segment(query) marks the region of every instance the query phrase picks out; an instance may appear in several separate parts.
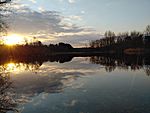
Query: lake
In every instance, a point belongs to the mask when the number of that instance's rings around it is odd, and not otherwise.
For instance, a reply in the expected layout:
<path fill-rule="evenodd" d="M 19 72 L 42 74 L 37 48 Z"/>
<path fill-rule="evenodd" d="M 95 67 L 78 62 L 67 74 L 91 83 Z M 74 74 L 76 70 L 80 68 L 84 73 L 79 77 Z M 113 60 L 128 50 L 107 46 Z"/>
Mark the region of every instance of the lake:
<path fill-rule="evenodd" d="M 129 56 L 118 57 L 98 56 L 71 57 L 63 60 L 62 61 L 62 57 L 58 59 L 51 59 L 47 61 L 40 61 L 36 60 L 31 62 L 32 61 L 16 61 L 11 59 L 5 62 L 0 64 L 1 75 L 0 76 L 0 90 L 1 94 L 0 99 L 0 113 L 13 113 L 17 112 L 24 113 L 149 113 L 150 109 L 150 65 L 149 56 L 133 56 L 131 55 Z"/>

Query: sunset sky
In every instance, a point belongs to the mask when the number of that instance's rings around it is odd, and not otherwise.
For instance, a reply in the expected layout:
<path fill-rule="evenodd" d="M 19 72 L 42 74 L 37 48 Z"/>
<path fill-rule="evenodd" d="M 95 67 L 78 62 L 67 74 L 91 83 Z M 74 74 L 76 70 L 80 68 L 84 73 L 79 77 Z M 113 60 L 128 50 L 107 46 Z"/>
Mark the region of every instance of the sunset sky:
<path fill-rule="evenodd" d="M 103 35 L 106 30 L 111 30 L 117 33 L 121 32 L 134 30 L 143 31 L 146 25 L 150 24 L 150 12 L 149 14 L 150 9 L 149 4 L 150 6 L 150 0 L 13 0 L 13 4 L 11 6 L 15 13 L 11 14 L 9 18 L 11 29 L 11 33 L 21 34 L 25 36 L 36 36 L 45 43 L 56 43 L 60 41 L 73 44 L 75 46 L 85 45 L 89 40 L 98 39 Z"/>

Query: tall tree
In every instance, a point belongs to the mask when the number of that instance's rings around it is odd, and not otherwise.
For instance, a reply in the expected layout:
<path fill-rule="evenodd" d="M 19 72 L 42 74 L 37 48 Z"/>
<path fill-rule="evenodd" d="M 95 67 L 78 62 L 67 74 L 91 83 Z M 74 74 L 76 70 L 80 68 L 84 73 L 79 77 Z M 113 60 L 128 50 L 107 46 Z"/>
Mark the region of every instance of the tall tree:
<path fill-rule="evenodd" d="M 150 35 L 150 25 L 147 25 L 145 32 L 146 35 Z"/>

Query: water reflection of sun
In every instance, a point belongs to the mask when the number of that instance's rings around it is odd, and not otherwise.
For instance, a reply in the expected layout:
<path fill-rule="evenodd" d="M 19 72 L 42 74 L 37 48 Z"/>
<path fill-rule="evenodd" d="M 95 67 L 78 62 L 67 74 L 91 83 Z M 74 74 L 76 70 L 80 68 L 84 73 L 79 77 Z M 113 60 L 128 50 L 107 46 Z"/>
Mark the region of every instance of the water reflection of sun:
<path fill-rule="evenodd" d="M 5 72 L 17 73 L 21 73 L 26 71 L 30 71 L 34 72 L 38 70 L 40 66 L 41 65 L 31 64 L 17 63 L 13 62 L 9 62 L 3 65 L 5 66 L 1 67 L 3 68 Z"/>
<path fill-rule="evenodd" d="M 4 71 L 9 72 L 20 73 L 24 71 L 26 68 L 26 66 L 24 64 L 20 63 L 8 62 L 10 63 L 6 63 L 5 65 L 5 69 L 7 69 Z"/>
<path fill-rule="evenodd" d="M 17 65 L 14 64 L 16 63 L 11 62 L 6 64 L 5 64 L 4 68 L 5 66 L 5 71 L 8 72 L 19 72 L 19 68 L 18 70 Z"/>
<path fill-rule="evenodd" d="M 16 70 L 16 65 L 13 63 L 8 63 L 7 65 L 6 63 L 6 68 L 8 71 L 12 71 Z"/>

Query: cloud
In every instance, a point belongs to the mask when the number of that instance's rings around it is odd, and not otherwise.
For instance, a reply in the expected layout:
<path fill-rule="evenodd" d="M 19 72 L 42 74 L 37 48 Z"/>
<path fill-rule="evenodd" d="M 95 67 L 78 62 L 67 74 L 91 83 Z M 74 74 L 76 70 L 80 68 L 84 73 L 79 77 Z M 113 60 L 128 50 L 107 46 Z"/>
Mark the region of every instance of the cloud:
<path fill-rule="evenodd" d="M 39 9 L 39 11 L 35 11 L 30 9 L 27 4 L 16 4 L 16 3 L 11 6 L 13 9 L 14 13 L 10 14 L 8 19 L 7 19 L 10 24 L 9 23 L 10 28 L 10 32 L 12 32 L 24 35 L 24 36 L 28 36 L 33 37 L 35 36 L 45 44 L 63 42 L 70 43 L 76 45 L 75 43 L 79 44 L 83 44 L 83 42 L 88 42 L 88 40 L 96 39 L 99 38 L 98 35 L 96 35 L 94 30 L 89 27 L 80 26 L 74 23 L 80 23 L 78 22 L 83 21 L 82 16 L 78 15 L 75 15 L 63 16 L 61 12 L 53 11 L 47 11 L 45 10 L 41 7 L 37 8 Z"/>
<path fill-rule="evenodd" d="M 22 64 L 18 62 L 19 65 L 16 64 L 18 69 L 25 69 L 23 70 L 17 74 L 15 74 L 16 76 L 11 77 L 13 82 L 12 84 L 14 92 L 16 93 L 19 98 L 18 97 L 18 102 L 25 104 L 23 103 L 33 102 L 35 106 L 36 105 L 40 104 L 40 101 L 35 101 L 30 97 L 41 96 L 41 99 L 45 101 L 45 99 L 47 99 L 48 94 L 53 93 L 61 93 L 65 90 L 64 89 L 68 87 L 74 90 L 77 89 L 79 89 L 85 91 L 84 86 L 85 82 L 80 83 L 78 82 L 74 82 L 77 80 L 81 77 L 81 78 L 88 75 L 93 75 L 92 73 L 98 72 L 99 74 L 100 68 L 101 67 L 96 65 L 92 66 L 92 64 L 87 65 L 86 60 L 83 58 L 76 58 L 70 63 L 59 64 L 57 63 L 49 63 L 51 62 L 44 63 L 39 65 L 38 70 L 37 69 L 37 64 L 31 64 L 33 63 L 26 64 Z M 72 107 L 74 106 L 79 102 L 75 99 L 71 99 L 73 100 L 67 101 L 63 104 L 67 107 Z M 29 67 L 31 67 L 31 69 L 27 70 L 26 66 Z M 34 67 L 36 68 L 36 74 L 33 72 L 35 72 Z"/>
<path fill-rule="evenodd" d="M 88 32 L 90 33 L 85 32 L 81 33 L 81 32 L 77 34 L 69 35 L 60 36 L 57 38 L 61 38 L 58 40 L 64 39 L 61 41 L 71 43 L 73 46 L 78 47 L 83 47 L 88 46 L 89 42 L 92 40 L 100 39 L 101 37 L 101 35 L 94 33 Z"/>
<path fill-rule="evenodd" d="M 23 71 L 15 76 L 12 77 L 13 85 L 15 89 L 15 92 L 19 94 L 29 95 L 33 96 L 37 94 L 46 93 L 59 93 L 63 91 L 63 89 L 69 86 L 70 88 L 70 85 L 73 89 L 77 88 L 81 88 L 84 84 L 85 83 L 79 84 L 75 83 L 74 81 L 83 76 L 85 76 L 92 72 L 95 72 L 95 70 L 100 67 L 94 68 L 93 66 L 91 70 L 91 66 L 83 62 L 85 60 L 81 59 L 77 59 L 80 61 L 77 61 L 75 60 L 70 63 L 67 63 L 62 65 L 57 63 L 58 64 L 53 63 L 49 64 L 49 62 L 38 66 L 41 66 L 39 67 L 37 73 L 38 73 L 35 77 L 34 71 L 34 65 L 37 69 L 37 64 L 22 64 L 15 68 L 21 69 L 25 69 Z M 29 67 L 33 68 L 33 69 L 27 71 L 25 66 Z M 74 65 L 71 64 L 73 63 Z"/>
<path fill-rule="evenodd" d="M 42 7 L 40 7 L 37 9 L 41 12 L 44 12 L 46 10 Z"/>
<path fill-rule="evenodd" d="M 73 0 L 68 0 L 69 3 L 75 3 L 77 1 Z"/>
<path fill-rule="evenodd" d="M 38 2 L 35 0 L 28 0 L 31 2 L 35 4 L 36 3 Z"/>
<path fill-rule="evenodd" d="M 8 20 L 12 23 L 10 25 L 13 31 L 13 28 L 16 31 L 22 33 L 30 33 L 34 34 L 39 32 L 40 31 L 44 31 L 48 33 L 54 34 L 54 33 L 71 32 L 79 32 L 84 30 L 83 28 L 79 27 L 78 26 L 74 24 L 62 22 L 64 21 L 66 17 L 62 16 L 60 12 L 54 11 L 46 11 L 41 7 L 39 7 L 40 12 L 34 11 L 30 9 L 25 5 L 19 5 L 15 4 L 11 7 L 15 8 L 12 10 L 16 13 L 13 13 L 10 15 Z M 69 16 L 68 18 L 76 19 L 81 20 L 81 17 L 77 16 Z M 66 28 L 68 29 L 65 29 Z"/>
<path fill-rule="evenodd" d="M 82 17 L 80 16 L 74 15 L 72 15 L 67 18 L 70 18 L 72 21 L 72 19 L 75 20 L 81 21 L 82 19 Z"/>
<path fill-rule="evenodd" d="M 54 70 L 54 68 L 50 73 L 48 69 L 47 72 L 39 70 L 40 73 L 37 75 L 36 76 L 30 73 L 31 74 L 26 74 L 24 73 L 25 76 L 21 76 L 17 78 L 14 77 L 13 80 L 14 81 L 13 86 L 14 86 L 17 93 L 21 95 L 29 95 L 33 96 L 37 94 L 46 93 L 58 93 L 63 92 L 64 88 L 67 87 L 72 86 L 72 82 L 76 80 L 79 77 L 84 75 L 84 73 L 80 72 L 76 72 L 75 70 L 72 72 L 70 72 L 66 70 L 66 72 L 61 72 L 61 70 L 60 70 L 57 72 L 55 71 L 59 69 Z"/>

